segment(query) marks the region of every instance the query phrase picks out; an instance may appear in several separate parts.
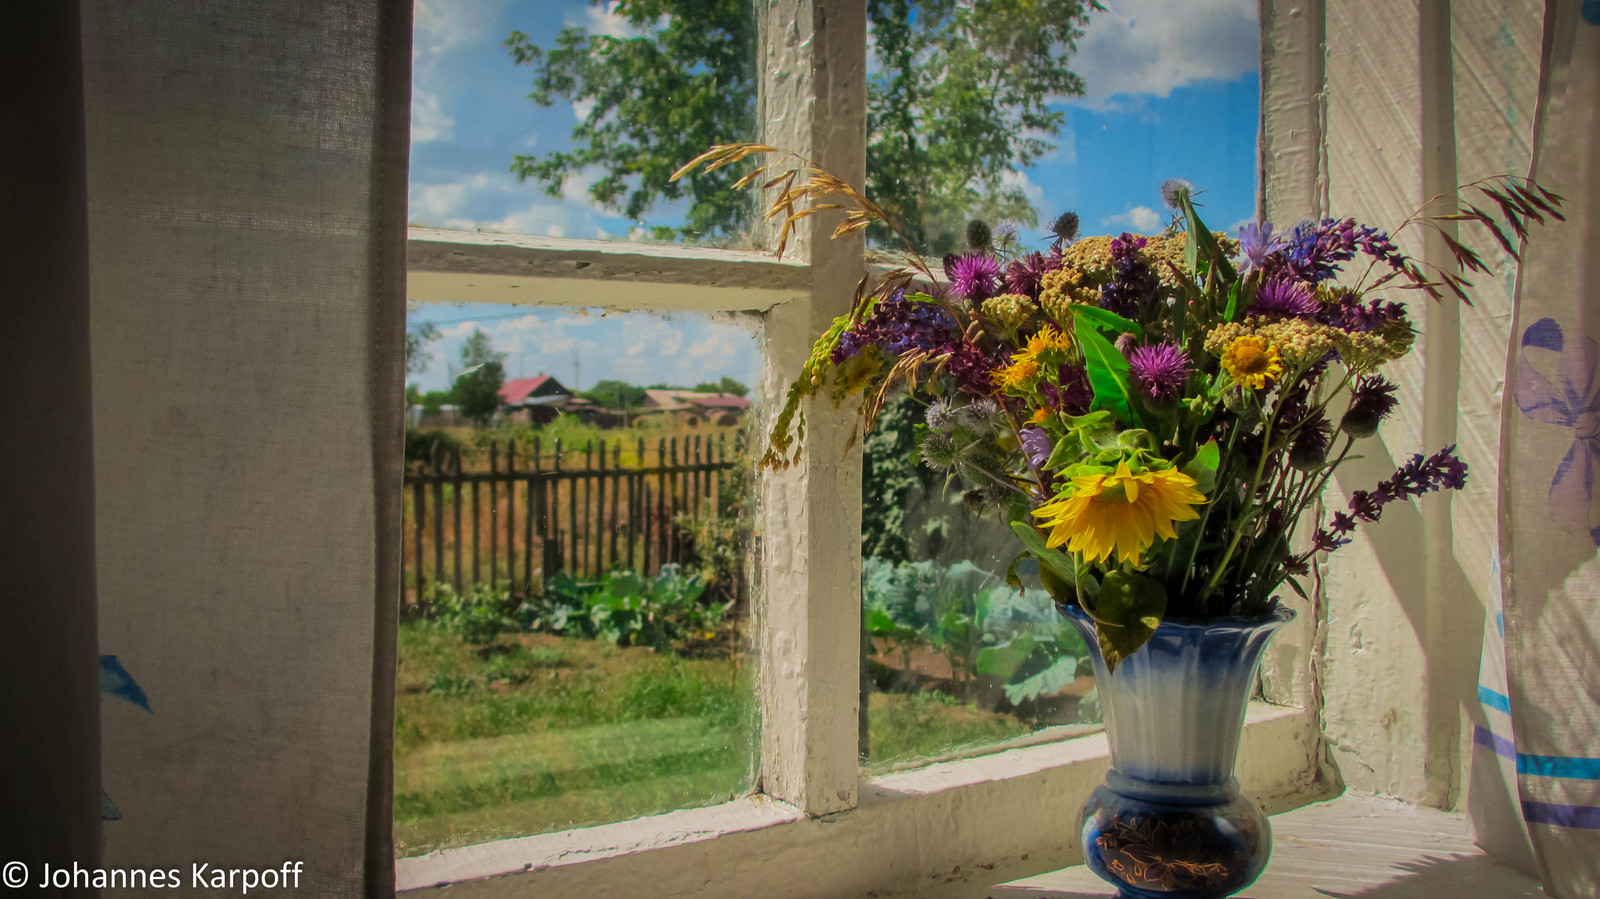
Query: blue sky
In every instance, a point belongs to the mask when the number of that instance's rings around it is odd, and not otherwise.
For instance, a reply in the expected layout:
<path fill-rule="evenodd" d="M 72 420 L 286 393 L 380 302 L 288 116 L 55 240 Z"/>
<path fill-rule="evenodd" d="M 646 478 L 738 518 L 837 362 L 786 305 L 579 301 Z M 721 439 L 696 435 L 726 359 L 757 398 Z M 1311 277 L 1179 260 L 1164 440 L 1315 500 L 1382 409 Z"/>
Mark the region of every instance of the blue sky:
<path fill-rule="evenodd" d="M 1212 228 L 1231 230 L 1254 215 L 1259 94 L 1256 0 L 1102 0 L 1108 11 L 1095 14 L 1072 64 L 1089 85 L 1086 96 L 1058 101 L 1068 116 L 1054 155 L 1017 174 L 1040 212 L 1040 228 L 1022 230 L 1043 249 L 1043 225 L 1065 209 L 1078 212 L 1085 234 L 1159 230 L 1167 215 L 1159 203 L 1158 184 L 1179 175 L 1202 189 L 1203 212 Z M 534 184 L 518 184 L 508 170 L 514 155 L 562 150 L 580 111 L 565 103 L 542 109 L 527 99 L 532 70 L 514 65 L 500 43 L 515 28 L 547 48 L 565 24 L 625 36 L 629 31 L 609 6 L 551 0 L 416 0 L 410 213 L 413 224 L 553 236 L 625 239 L 636 226 L 677 223 L 683 209 L 660 205 L 637 224 L 596 206 L 586 195 L 593 178 L 574 177 L 559 198 L 546 197 Z M 507 375 L 548 371 L 570 380 L 573 354 L 579 354 L 583 388 L 601 379 L 695 382 L 730 375 L 750 383 L 760 370 L 755 335 L 745 326 L 693 316 L 597 315 L 495 306 L 445 306 L 414 309 L 411 319 L 441 321 L 446 337 L 432 346 L 433 365 L 413 381 L 430 390 L 447 384 L 446 362 L 457 359 L 460 339 L 480 326 L 508 356 Z"/>

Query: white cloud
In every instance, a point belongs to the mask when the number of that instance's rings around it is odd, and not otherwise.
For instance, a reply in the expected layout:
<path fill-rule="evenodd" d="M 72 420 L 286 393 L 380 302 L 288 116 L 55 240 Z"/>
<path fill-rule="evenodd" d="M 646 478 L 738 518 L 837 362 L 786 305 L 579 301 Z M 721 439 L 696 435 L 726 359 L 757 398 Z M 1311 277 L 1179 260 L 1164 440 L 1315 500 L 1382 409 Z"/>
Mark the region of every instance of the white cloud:
<path fill-rule="evenodd" d="M 1071 60 L 1071 68 L 1086 80 L 1086 96 L 1067 100 L 1096 109 L 1124 108 L 1114 97 L 1169 96 L 1172 90 L 1198 81 L 1217 80 L 1230 81 L 1259 68 L 1258 0 L 1106 0 L 1107 11 L 1091 14 L 1090 23 Z"/>
<path fill-rule="evenodd" d="M 458 216 L 470 195 L 488 188 L 490 180 L 486 172 L 465 177 L 458 181 L 433 183 L 413 183 L 410 190 L 409 207 L 409 218 L 416 219 L 463 221 Z"/>
<path fill-rule="evenodd" d="M 437 96 L 419 89 L 413 93 L 411 117 L 411 143 L 424 143 L 439 140 L 452 140 L 454 119 L 443 111 Z"/>
<path fill-rule="evenodd" d="M 585 15 L 587 20 L 584 24 L 589 34 L 601 34 L 620 39 L 629 39 L 639 37 L 652 30 L 660 27 L 659 20 L 648 29 L 637 28 L 623 16 L 618 13 L 618 0 L 611 0 L 602 6 L 590 6 L 585 8 Z"/>
<path fill-rule="evenodd" d="M 489 24 L 499 13 L 504 0 L 414 0 L 414 28 L 417 38 L 413 43 L 434 53 L 455 47 L 481 37 Z"/>
<path fill-rule="evenodd" d="M 1044 200 L 1044 192 L 1042 188 L 1030 180 L 1026 172 L 1018 170 L 1008 170 L 1002 176 L 1002 183 L 1006 188 L 1018 187 L 1031 205 L 1037 209 L 1043 206 Z"/>
<path fill-rule="evenodd" d="M 1133 231 L 1148 234 L 1153 233 L 1161 229 L 1163 222 L 1161 214 L 1148 206 L 1137 206 L 1129 209 L 1123 213 L 1107 217 L 1102 220 L 1102 225 L 1118 225 L 1130 227 Z"/>
<path fill-rule="evenodd" d="M 582 122 L 587 120 L 597 101 L 592 98 L 584 98 L 573 101 L 573 108 L 575 121 Z"/>
<path fill-rule="evenodd" d="M 722 336 L 714 334 L 689 347 L 687 355 L 693 357 L 703 357 L 718 353 L 725 355 L 734 353 L 734 347 Z"/>

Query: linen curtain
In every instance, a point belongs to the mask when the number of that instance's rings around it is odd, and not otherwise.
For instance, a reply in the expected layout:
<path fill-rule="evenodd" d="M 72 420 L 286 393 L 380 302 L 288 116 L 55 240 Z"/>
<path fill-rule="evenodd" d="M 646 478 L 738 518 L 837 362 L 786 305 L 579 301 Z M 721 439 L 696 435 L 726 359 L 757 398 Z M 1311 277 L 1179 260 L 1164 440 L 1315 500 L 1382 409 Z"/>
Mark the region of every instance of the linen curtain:
<path fill-rule="evenodd" d="M 1600 468 L 1600 221 L 1600 12 L 1600 3 L 1558 0 L 1547 5 L 1543 63 L 1536 120 L 1532 178 L 1566 198 L 1566 222 L 1550 221 L 1528 241 L 1517 284 L 1503 408 L 1500 472 L 1500 615 L 1491 614 L 1486 630 L 1479 697 L 1482 725 L 1476 728 L 1469 813 L 1481 844 L 1509 860 L 1537 870 L 1549 895 L 1573 899 L 1600 895 L 1600 552 L 1600 500 L 1595 490 Z"/>
<path fill-rule="evenodd" d="M 83 0 L 81 5 L 88 200 L 102 749 L 104 866 L 178 868 L 188 889 L 194 862 L 216 869 L 264 869 L 303 861 L 295 896 L 392 894 L 390 751 L 394 622 L 397 603 L 411 5 L 405 0 Z"/>

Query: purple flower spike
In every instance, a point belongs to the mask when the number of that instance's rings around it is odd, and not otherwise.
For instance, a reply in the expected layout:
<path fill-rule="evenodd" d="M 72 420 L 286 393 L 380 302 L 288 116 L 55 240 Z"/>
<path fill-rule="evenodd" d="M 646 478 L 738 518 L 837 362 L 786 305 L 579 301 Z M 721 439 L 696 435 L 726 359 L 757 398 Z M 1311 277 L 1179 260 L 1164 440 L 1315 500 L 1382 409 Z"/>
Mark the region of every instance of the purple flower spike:
<path fill-rule="evenodd" d="M 994 296 L 1001 277 L 1000 264 L 995 258 L 979 253 L 968 253 L 958 257 L 947 265 L 947 271 L 953 291 L 958 295 L 974 302 Z"/>
<path fill-rule="evenodd" d="M 1190 375 L 1189 360 L 1179 347 L 1163 341 L 1157 344 L 1135 348 L 1127 356 L 1130 374 L 1135 386 L 1146 396 L 1157 401 L 1169 401 L 1176 398 Z"/>
<path fill-rule="evenodd" d="M 1256 222 L 1242 226 L 1239 235 L 1240 250 L 1246 260 L 1246 270 L 1260 270 L 1268 257 L 1285 249 L 1288 245 L 1282 233 L 1274 234 L 1272 222 Z"/>
<path fill-rule="evenodd" d="M 1281 280 L 1271 280 L 1262 285 L 1249 309 L 1250 314 L 1273 317 L 1307 317 L 1319 312 L 1321 305 L 1311 293 L 1299 284 Z"/>

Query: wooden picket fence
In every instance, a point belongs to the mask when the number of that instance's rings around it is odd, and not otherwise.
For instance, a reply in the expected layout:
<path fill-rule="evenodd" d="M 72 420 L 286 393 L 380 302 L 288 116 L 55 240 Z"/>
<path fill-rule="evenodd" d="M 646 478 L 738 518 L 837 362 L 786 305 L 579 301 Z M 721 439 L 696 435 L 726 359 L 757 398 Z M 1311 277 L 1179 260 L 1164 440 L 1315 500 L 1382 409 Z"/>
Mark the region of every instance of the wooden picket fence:
<path fill-rule="evenodd" d="M 406 584 L 414 590 L 413 601 L 422 602 L 434 581 L 448 582 L 459 592 L 481 582 L 531 588 L 558 571 L 584 580 L 619 566 L 653 576 L 663 564 L 694 562 L 693 538 L 675 523 L 683 513 L 720 515 L 719 488 L 743 454 L 723 437 L 714 442 L 696 437 L 661 439 L 652 450 L 642 438 L 625 448 L 625 441 L 586 442 L 581 450 L 554 439 L 548 455 L 537 438 L 520 453 L 514 441 L 489 445 L 486 471 L 464 469 L 460 452 L 435 452 L 427 463 L 407 472 L 404 482 L 409 497 L 403 547 Z"/>

